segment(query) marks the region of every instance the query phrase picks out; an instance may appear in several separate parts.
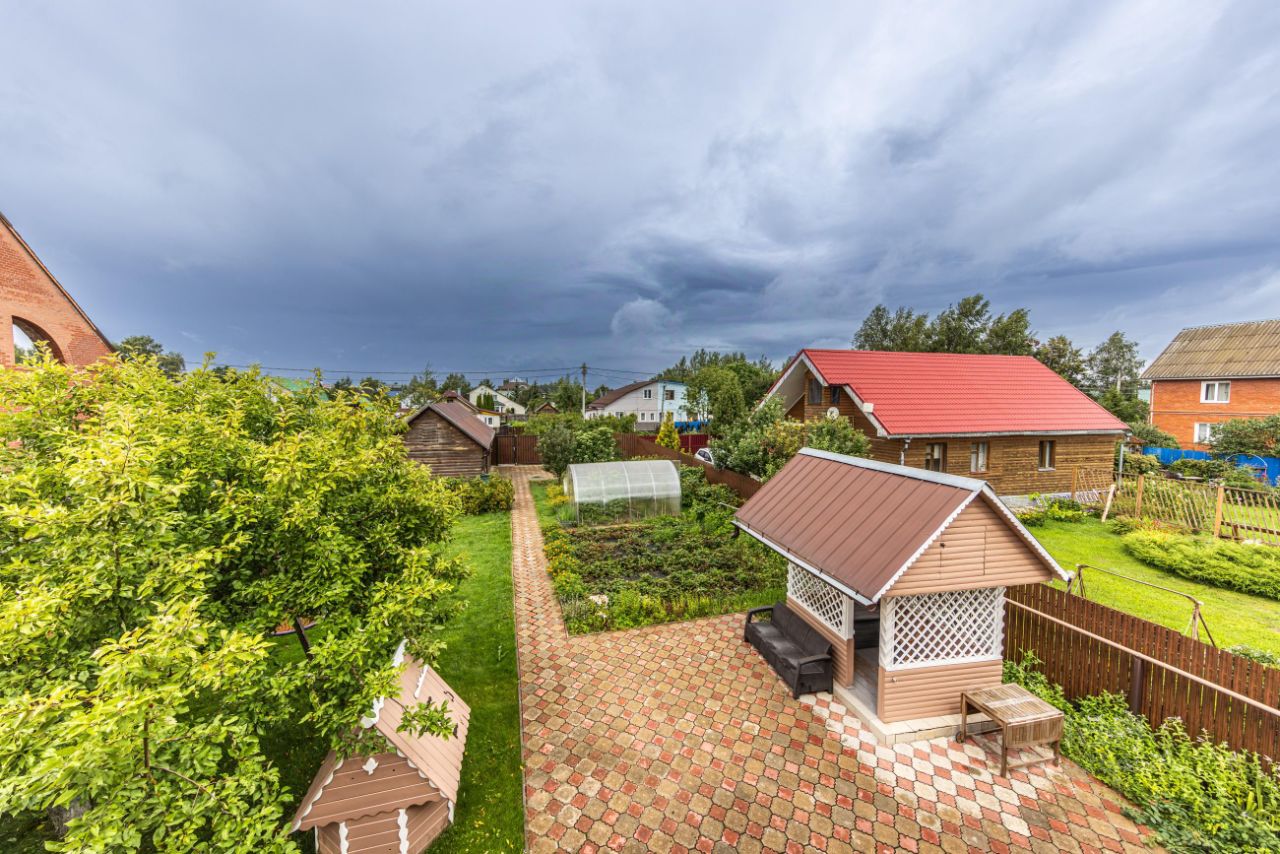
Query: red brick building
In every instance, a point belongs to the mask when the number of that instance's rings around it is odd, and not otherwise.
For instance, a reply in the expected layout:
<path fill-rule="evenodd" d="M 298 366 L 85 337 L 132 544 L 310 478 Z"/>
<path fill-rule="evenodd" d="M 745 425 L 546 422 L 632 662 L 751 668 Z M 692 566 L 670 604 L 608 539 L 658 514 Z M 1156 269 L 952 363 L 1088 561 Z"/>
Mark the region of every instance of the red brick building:
<path fill-rule="evenodd" d="M 1280 319 L 1184 328 L 1142 374 L 1142 378 L 1151 382 L 1150 424 L 1174 436 L 1182 447 L 1205 450 L 1215 424 L 1234 419 L 1259 418 L 1280 413 Z"/>
<path fill-rule="evenodd" d="M 932 353 L 916 353 L 805 349 L 792 359 L 765 398 L 781 397 L 789 417 L 802 420 L 844 416 L 871 439 L 871 459 L 985 480 L 1000 495 L 1069 492 L 1076 468 L 1111 468 L 1116 443 L 1129 431 L 1125 424 L 1033 357 Z"/>
<path fill-rule="evenodd" d="M 0 366 L 12 366 L 15 362 L 13 330 L 15 326 L 32 341 L 48 341 L 55 357 L 67 364 L 87 365 L 114 351 L 109 341 L 45 266 L 4 216 L 0 213 Z"/>

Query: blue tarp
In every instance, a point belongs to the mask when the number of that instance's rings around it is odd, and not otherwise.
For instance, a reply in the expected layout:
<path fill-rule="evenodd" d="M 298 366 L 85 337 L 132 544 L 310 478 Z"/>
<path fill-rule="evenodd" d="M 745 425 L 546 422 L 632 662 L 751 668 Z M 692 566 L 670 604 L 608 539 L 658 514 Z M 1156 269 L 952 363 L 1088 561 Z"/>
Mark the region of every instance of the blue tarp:
<path fill-rule="evenodd" d="M 1280 458 L 1248 455 L 1235 455 L 1227 459 L 1240 466 L 1264 471 L 1268 484 L 1276 485 L 1280 475 Z M 1208 460 L 1215 457 L 1206 451 L 1175 449 L 1148 446 L 1143 449 L 1144 454 L 1156 456 L 1162 465 L 1166 466 L 1180 459 Z"/>

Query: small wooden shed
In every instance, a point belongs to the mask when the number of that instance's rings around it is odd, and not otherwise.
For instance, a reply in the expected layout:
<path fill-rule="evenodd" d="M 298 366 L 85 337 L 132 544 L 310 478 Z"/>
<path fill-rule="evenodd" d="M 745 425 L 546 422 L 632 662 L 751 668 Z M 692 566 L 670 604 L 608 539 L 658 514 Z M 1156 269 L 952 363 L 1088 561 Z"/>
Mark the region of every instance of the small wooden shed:
<path fill-rule="evenodd" d="M 837 691 L 863 699 L 883 723 L 958 715 L 961 692 L 999 684 L 1002 676 L 1004 596 L 1006 587 L 1068 576 L 983 481 L 805 448 L 736 512 L 734 524 L 788 559 L 788 604 L 832 643 Z"/>
<path fill-rule="evenodd" d="M 437 401 L 419 409 L 407 418 L 408 429 L 403 437 L 410 458 L 428 465 L 435 475 L 450 477 L 472 477 L 488 474 L 495 435 L 494 429 L 483 422 L 469 405 L 456 401 Z"/>
<path fill-rule="evenodd" d="M 453 820 L 471 710 L 432 668 L 404 655 L 402 643 L 395 660 L 403 665 L 399 695 L 379 701 L 361 724 L 374 729 L 384 738 L 386 750 L 371 756 L 340 759 L 331 750 L 294 816 L 293 831 L 314 830 L 317 854 L 370 854 L 377 851 L 416 854 L 425 850 Z M 447 739 L 431 735 L 415 736 L 397 731 L 405 710 L 422 702 L 446 700 L 456 733 Z"/>

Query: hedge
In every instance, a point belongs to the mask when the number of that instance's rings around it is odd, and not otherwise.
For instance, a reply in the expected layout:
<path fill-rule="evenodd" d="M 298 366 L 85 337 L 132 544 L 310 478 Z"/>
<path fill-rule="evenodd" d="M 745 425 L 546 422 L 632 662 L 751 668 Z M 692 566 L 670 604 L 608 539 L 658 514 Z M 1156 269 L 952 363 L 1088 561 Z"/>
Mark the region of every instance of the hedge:
<path fill-rule="evenodd" d="M 1247 545 L 1225 540 L 1214 540 L 1159 531 L 1138 529 L 1124 536 L 1124 546 L 1132 555 L 1148 564 L 1194 581 L 1280 601 L 1280 549 L 1257 545 Z"/>

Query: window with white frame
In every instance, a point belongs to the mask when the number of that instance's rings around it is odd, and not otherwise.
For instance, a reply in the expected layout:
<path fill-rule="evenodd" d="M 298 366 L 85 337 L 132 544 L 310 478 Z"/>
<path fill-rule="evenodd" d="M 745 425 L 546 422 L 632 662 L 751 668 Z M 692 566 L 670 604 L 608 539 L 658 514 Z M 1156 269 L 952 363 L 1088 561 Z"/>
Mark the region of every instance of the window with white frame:
<path fill-rule="evenodd" d="M 643 398 L 647 400 L 653 398 L 653 388 L 647 388 L 643 390 Z"/>
<path fill-rule="evenodd" d="M 985 442 L 976 442 L 971 444 L 970 463 L 970 472 L 975 473 L 984 473 L 987 471 L 989 451 L 989 443 Z"/>
<path fill-rule="evenodd" d="M 1228 403 L 1230 399 L 1230 389 L 1231 385 L 1230 381 L 1210 381 L 1202 383 L 1202 389 L 1201 402 L 1206 403 Z"/>
<path fill-rule="evenodd" d="M 886 597 L 881 603 L 879 654 L 881 666 L 889 670 L 993 660 L 1002 658 L 1003 637 L 1004 587 L 946 591 L 908 596 Z"/>
<path fill-rule="evenodd" d="M 1219 424 L 1211 422 L 1207 423 L 1199 422 L 1194 424 L 1194 442 L 1198 444 L 1207 444 L 1212 441 Z"/>

